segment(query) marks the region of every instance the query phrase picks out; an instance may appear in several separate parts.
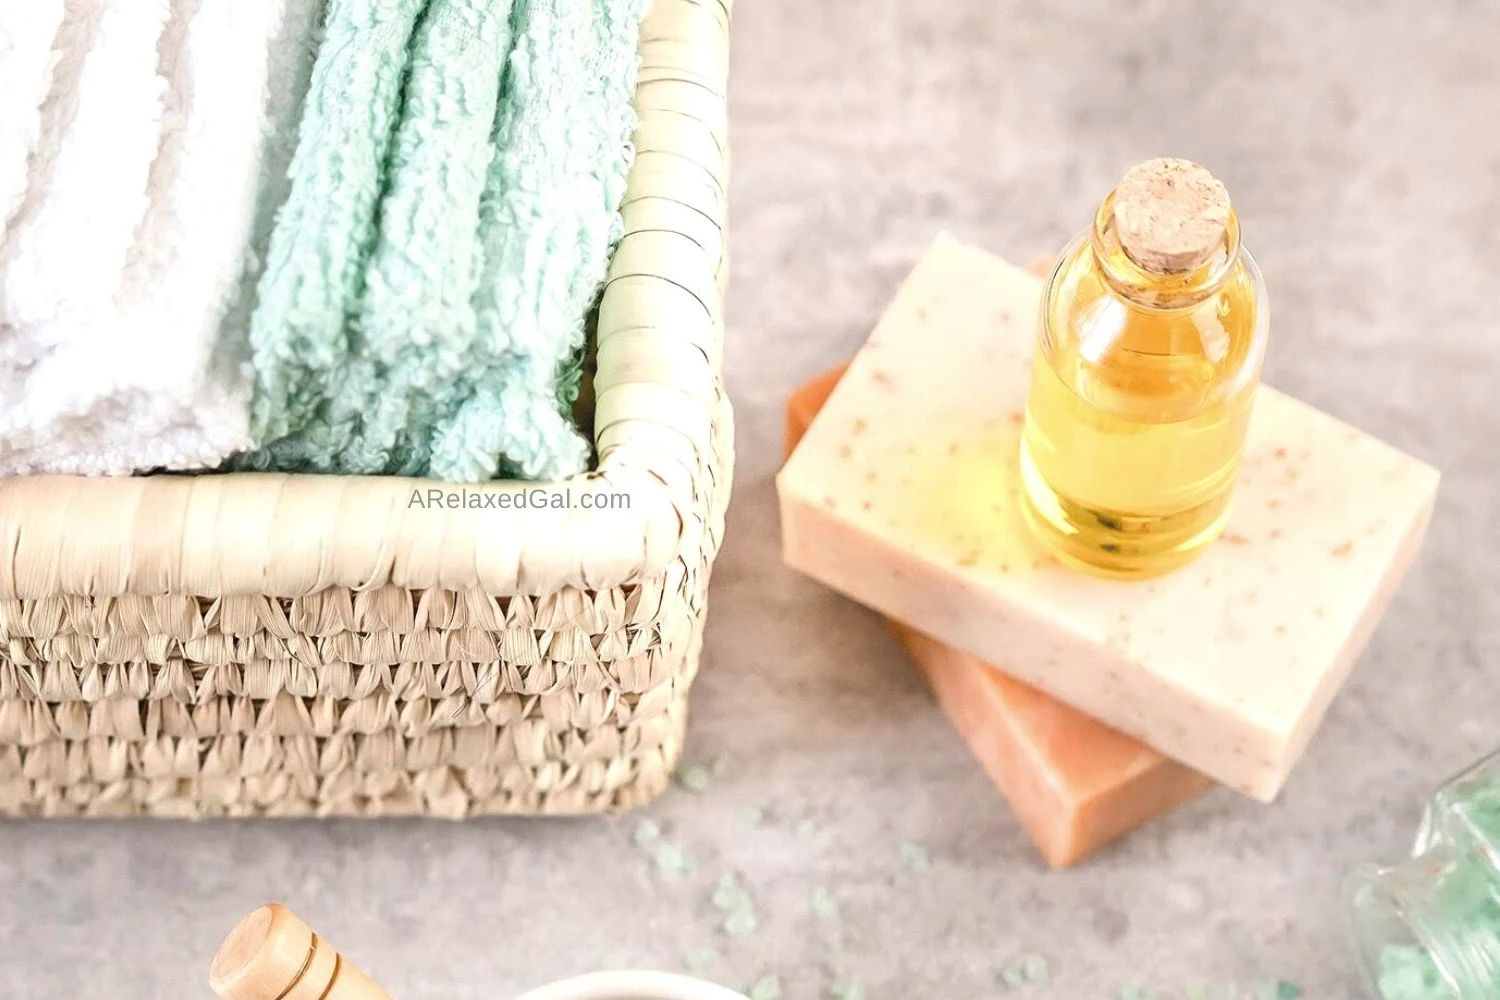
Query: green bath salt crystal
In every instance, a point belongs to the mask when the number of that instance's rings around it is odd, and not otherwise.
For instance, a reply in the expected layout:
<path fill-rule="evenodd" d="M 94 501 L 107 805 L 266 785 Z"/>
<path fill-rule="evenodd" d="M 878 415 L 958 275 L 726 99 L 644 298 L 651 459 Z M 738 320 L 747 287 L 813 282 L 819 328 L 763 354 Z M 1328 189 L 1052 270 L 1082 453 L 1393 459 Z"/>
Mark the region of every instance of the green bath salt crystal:
<path fill-rule="evenodd" d="M 1411 861 L 1388 867 L 1367 866 L 1355 872 L 1349 882 L 1349 904 L 1357 949 L 1368 978 L 1382 1000 L 1491 1000 L 1500 995 L 1500 755 L 1491 756 L 1442 786 L 1426 811 Z"/>
<path fill-rule="evenodd" d="M 779 977 L 774 974 L 769 974 L 756 981 L 748 991 L 749 1000 L 780 1000 L 782 995 Z"/>
<path fill-rule="evenodd" d="M 866 1000 L 866 992 L 863 984 L 856 980 L 849 978 L 838 978 L 829 989 L 830 1000 Z"/>
<path fill-rule="evenodd" d="M 721 911 L 728 912 L 747 908 L 752 904 L 748 893 L 735 873 L 726 873 L 717 881 L 711 897 L 712 904 Z"/>
<path fill-rule="evenodd" d="M 690 765 L 678 771 L 676 775 L 678 784 L 686 791 L 697 795 L 707 790 L 711 783 L 711 776 L 709 770 L 701 765 Z"/>
<path fill-rule="evenodd" d="M 828 889 L 822 886 L 818 886 L 813 889 L 809 899 L 809 905 L 812 912 L 818 917 L 830 919 L 836 918 L 838 914 L 838 906 L 837 902 Z"/>
<path fill-rule="evenodd" d="M 1033 954 L 1024 956 L 1021 961 L 1022 974 L 1027 984 L 1045 986 L 1050 980 L 1050 967 L 1045 957 Z"/>
<path fill-rule="evenodd" d="M 656 851 L 654 860 L 658 873 L 667 881 L 679 881 L 692 871 L 694 866 L 692 859 L 681 846 L 672 844 L 662 844 Z"/>
<path fill-rule="evenodd" d="M 916 872 L 925 872 L 930 866 L 930 859 L 927 849 L 923 845 L 913 842 L 906 842 L 901 845 L 899 850 L 903 864 L 910 870 Z"/>
<path fill-rule="evenodd" d="M 754 911 L 748 908 L 735 910 L 727 915 L 722 924 L 722 930 L 731 937 L 738 938 L 747 937 L 757 931 L 758 923 Z"/>
<path fill-rule="evenodd" d="M 632 838 L 634 843 L 637 847 L 645 847 L 655 843 L 659 840 L 661 831 L 659 825 L 650 820 L 643 820 L 638 824 L 633 832 Z"/>
<path fill-rule="evenodd" d="M 999 971 L 998 980 L 1007 987 L 1014 989 L 1031 986 L 1046 986 L 1050 981 L 1050 966 L 1045 957 L 1035 953 L 1024 953 L 1007 960 Z"/>
<path fill-rule="evenodd" d="M 710 948 L 698 948 L 690 951 L 684 956 L 683 966 L 686 971 L 695 976 L 700 976 L 718 962 L 719 955 L 716 949 Z"/>

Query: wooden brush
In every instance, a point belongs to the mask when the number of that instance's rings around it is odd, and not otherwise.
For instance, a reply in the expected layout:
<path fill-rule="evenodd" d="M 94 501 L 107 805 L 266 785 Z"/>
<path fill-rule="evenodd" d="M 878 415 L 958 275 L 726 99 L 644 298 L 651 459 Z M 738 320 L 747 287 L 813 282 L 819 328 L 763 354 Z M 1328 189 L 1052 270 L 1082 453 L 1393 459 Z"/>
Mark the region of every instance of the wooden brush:
<path fill-rule="evenodd" d="M 275 903 L 259 907 L 244 917 L 224 939 L 211 964 L 209 978 L 212 989 L 223 1000 L 393 1000 L 389 995 L 285 907 Z"/>

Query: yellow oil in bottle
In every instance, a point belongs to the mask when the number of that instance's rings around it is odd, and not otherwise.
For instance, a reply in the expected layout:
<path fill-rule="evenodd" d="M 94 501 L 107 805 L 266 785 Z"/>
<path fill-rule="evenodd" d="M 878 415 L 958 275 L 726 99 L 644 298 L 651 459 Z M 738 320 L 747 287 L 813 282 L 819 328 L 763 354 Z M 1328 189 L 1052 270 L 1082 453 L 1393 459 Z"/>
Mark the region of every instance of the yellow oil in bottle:
<path fill-rule="evenodd" d="M 1202 196 L 1184 209 L 1182 191 L 1169 190 L 1122 227 L 1116 203 L 1130 179 L 1103 201 L 1091 230 L 1065 250 L 1045 291 L 1021 451 L 1022 501 L 1028 524 L 1065 562 L 1113 577 L 1145 577 L 1169 571 L 1193 559 L 1220 535 L 1229 516 L 1234 483 L 1262 363 L 1268 323 L 1263 286 L 1253 261 L 1239 245 L 1238 223 L 1224 196 L 1224 210 L 1206 222 L 1182 221 L 1183 212 L 1201 211 Z M 1203 168 L 1180 161 L 1152 161 L 1135 170 L 1168 163 L 1168 170 L 1192 170 L 1216 184 Z M 1150 227 L 1166 230 L 1152 247 Z"/>

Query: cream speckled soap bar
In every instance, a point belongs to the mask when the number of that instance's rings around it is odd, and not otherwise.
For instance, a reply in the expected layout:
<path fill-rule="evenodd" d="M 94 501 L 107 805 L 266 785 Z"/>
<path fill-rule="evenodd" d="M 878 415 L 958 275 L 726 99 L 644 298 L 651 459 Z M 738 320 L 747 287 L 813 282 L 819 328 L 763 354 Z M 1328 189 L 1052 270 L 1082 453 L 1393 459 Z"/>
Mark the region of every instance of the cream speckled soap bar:
<path fill-rule="evenodd" d="M 1005 797 L 1049 864 L 1060 869 L 1075 863 L 1209 788 L 1209 779 L 977 659 L 906 626 L 888 621 L 897 638 L 926 678 L 938 702 L 985 771 Z M 785 452 L 791 455 L 844 373 L 841 367 L 803 384 L 788 397 Z"/>
<path fill-rule="evenodd" d="M 1259 392 L 1229 530 L 1203 557 L 1174 574 L 1148 581 L 1106 581 L 1062 568 L 1033 539 L 1019 517 L 1016 462 L 1041 281 L 985 252 L 940 239 L 914 271 L 778 477 L 786 563 L 859 602 L 980 658 L 1233 788 L 1267 802 L 1276 796 L 1360 652 L 1422 541 L 1439 478 L 1427 465 L 1271 389 Z"/>

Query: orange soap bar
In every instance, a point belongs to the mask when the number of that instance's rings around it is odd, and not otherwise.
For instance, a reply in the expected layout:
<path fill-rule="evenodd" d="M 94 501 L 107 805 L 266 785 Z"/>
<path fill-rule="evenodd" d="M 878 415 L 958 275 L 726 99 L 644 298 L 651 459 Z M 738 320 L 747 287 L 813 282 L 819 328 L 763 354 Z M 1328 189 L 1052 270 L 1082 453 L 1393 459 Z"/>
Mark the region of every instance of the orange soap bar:
<path fill-rule="evenodd" d="M 1199 773 L 1166 758 L 1145 745 L 1027 685 L 1004 675 L 980 660 L 897 622 L 887 623 L 925 675 L 939 703 L 1011 806 L 1051 866 L 1061 868 L 1072 864 L 1209 788 L 1211 781 Z M 788 400 L 785 451 L 789 456 L 844 373 L 842 366 L 800 386 Z"/>

